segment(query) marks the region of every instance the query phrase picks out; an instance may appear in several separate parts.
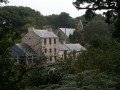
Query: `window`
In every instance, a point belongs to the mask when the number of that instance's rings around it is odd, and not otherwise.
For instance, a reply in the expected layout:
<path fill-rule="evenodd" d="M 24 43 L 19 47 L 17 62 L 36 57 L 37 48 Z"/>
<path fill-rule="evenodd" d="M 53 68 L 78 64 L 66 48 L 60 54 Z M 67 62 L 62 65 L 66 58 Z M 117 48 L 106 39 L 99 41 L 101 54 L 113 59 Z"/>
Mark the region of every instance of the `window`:
<path fill-rule="evenodd" d="M 55 60 L 57 59 L 56 55 L 55 58 L 54 56 Z"/>
<path fill-rule="evenodd" d="M 46 39 L 44 39 L 44 44 L 46 44 Z"/>
<path fill-rule="evenodd" d="M 56 53 L 56 48 L 54 48 L 54 53 Z"/>
<path fill-rule="evenodd" d="M 47 53 L 47 49 L 45 49 L 45 53 Z"/>
<path fill-rule="evenodd" d="M 50 61 L 52 61 L 52 57 L 50 55 Z"/>
<path fill-rule="evenodd" d="M 52 49 L 50 49 L 50 53 L 52 53 Z"/>
<path fill-rule="evenodd" d="M 54 39 L 54 44 L 56 44 L 56 39 Z"/>
<path fill-rule="evenodd" d="M 51 44 L 51 38 L 49 38 L 49 44 Z"/>

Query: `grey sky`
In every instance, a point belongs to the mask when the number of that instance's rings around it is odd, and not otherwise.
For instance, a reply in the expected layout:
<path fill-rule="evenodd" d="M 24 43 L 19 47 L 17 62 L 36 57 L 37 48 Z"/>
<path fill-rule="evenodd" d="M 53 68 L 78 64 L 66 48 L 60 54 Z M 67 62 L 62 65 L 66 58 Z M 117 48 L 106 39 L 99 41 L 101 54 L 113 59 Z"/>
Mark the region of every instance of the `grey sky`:
<path fill-rule="evenodd" d="M 73 6 L 72 2 L 76 1 L 74 0 L 10 0 L 8 1 L 11 2 L 6 5 L 11 5 L 15 6 L 13 5 L 18 6 L 25 6 L 29 7 L 38 11 L 42 14 L 44 15 L 59 14 L 62 12 L 70 13 L 69 14 L 70 16 L 75 17 L 83 15 L 85 12 L 84 10 L 79 10 L 79 11 Z"/>

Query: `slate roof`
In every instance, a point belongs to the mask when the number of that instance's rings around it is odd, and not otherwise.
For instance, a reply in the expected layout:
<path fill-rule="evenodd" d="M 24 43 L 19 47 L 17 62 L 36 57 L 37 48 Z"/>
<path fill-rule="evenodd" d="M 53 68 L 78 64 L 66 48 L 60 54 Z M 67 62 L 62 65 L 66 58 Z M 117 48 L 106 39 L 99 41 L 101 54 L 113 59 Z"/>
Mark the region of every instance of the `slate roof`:
<path fill-rule="evenodd" d="M 34 31 L 33 29 L 34 33 L 43 38 L 57 38 L 57 37 L 53 32 L 48 30 L 44 30 L 34 29 Z"/>
<path fill-rule="evenodd" d="M 73 28 L 59 28 L 64 34 L 66 31 L 66 35 L 69 37 L 70 34 L 74 34 L 72 33 L 76 30 Z"/>
<path fill-rule="evenodd" d="M 84 47 L 79 44 L 65 44 L 69 49 L 71 51 L 79 51 L 86 50 Z"/>
<path fill-rule="evenodd" d="M 11 47 L 11 55 L 14 56 L 27 56 L 25 55 L 29 56 L 33 56 L 38 55 L 34 52 L 36 51 L 32 51 L 34 50 L 29 46 L 27 44 L 19 43 L 20 44 L 16 44 Z"/>
<path fill-rule="evenodd" d="M 62 51 L 68 51 L 69 50 L 66 45 L 62 44 L 59 43 L 59 50 Z"/>

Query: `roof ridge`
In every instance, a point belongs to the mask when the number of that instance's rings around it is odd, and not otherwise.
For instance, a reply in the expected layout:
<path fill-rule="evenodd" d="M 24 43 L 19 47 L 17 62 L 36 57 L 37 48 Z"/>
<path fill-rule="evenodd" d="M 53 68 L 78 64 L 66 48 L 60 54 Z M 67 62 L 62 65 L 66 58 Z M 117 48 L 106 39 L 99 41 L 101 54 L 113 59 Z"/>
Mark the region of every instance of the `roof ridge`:
<path fill-rule="evenodd" d="M 42 38 L 42 37 L 45 38 L 57 38 L 57 36 L 54 32 L 47 30 L 42 30 L 36 29 L 32 31 L 37 35 Z"/>

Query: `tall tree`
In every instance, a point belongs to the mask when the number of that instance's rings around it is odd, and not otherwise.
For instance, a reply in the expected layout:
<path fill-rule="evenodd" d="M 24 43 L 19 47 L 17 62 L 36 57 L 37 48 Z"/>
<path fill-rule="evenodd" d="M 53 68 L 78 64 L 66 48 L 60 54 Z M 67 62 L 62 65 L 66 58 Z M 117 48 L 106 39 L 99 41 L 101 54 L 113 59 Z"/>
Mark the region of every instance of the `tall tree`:
<path fill-rule="evenodd" d="M 4 7 L 0 7 L 0 21 L 4 21 L 3 20 L 7 22 L 9 21 L 10 23 L 14 25 L 14 27 L 15 27 L 20 30 L 24 30 L 30 26 L 34 26 L 40 28 L 42 28 L 45 23 L 45 21 L 44 23 L 45 19 L 40 13 L 40 12 L 34 10 L 28 7 L 24 7 L 20 6 L 21 7 L 11 6 L 6 6 Z"/>
<path fill-rule="evenodd" d="M 77 0 L 73 3 L 74 5 L 77 9 L 85 9 L 94 11 L 95 10 L 107 10 L 106 14 L 107 18 L 106 21 L 109 23 L 113 22 L 114 20 L 116 28 L 116 29 L 113 34 L 113 37 L 118 38 L 120 41 L 120 25 L 119 27 L 120 21 L 120 1 L 118 0 Z M 84 7 L 82 4 L 84 4 L 87 3 L 87 6 Z"/>
<path fill-rule="evenodd" d="M 97 38 L 98 39 L 104 41 L 110 40 L 111 34 L 108 28 L 108 23 L 107 25 L 104 21 L 98 20 L 96 21 L 94 20 L 90 22 L 85 26 L 84 31 L 84 38 L 85 42 L 90 42 L 92 40 Z"/>
<path fill-rule="evenodd" d="M 0 3 L 4 3 L 2 2 L 7 3 L 8 3 L 8 0 L 0 0 Z"/>
<path fill-rule="evenodd" d="M 64 27 L 70 28 L 74 28 L 76 23 L 74 19 L 71 17 L 70 17 L 68 13 L 62 12 L 61 14 L 57 15 L 54 14 L 46 17 L 47 19 L 47 24 L 52 26 L 53 28 Z"/>

